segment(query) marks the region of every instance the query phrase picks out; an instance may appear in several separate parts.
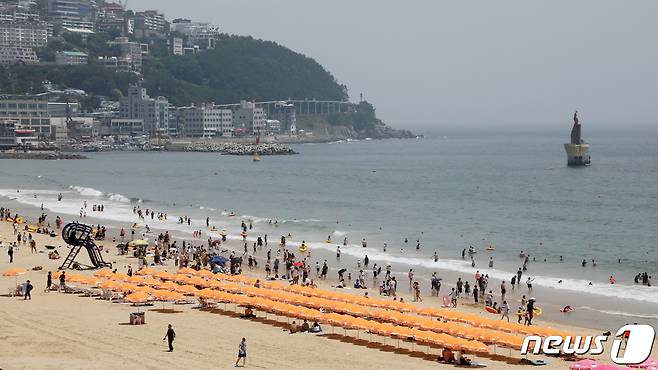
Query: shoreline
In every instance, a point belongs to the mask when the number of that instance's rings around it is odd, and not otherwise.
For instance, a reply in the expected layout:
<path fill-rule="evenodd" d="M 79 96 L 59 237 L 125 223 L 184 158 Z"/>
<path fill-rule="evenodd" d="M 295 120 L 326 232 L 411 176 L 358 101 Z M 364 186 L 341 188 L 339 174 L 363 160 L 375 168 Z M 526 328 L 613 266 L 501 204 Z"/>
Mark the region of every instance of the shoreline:
<path fill-rule="evenodd" d="M 534 294 L 539 300 L 539 305 L 544 307 L 544 315 L 547 320 L 568 324 L 578 323 L 593 326 L 601 325 L 605 327 L 618 326 L 639 320 L 658 323 L 658 318 L 652 310 L 653 305 L 647 302 L 633 300 L 637 305 L 633 310 L 629 310 L 628 300 L 588 293 L 583 291 L 559 290 L 539 284 L 535 286 L 532 293 L 527 293 L 525 286 L 512 292 L 508 284 L 508 296 L 518 303 L 522 295 L 529 297 Z M 375 249 L 363 249 L 358 246 L 343 247 L 343 256 L 340 262 L 335 260 L 335 244 L 325 244 L 321 242 L 309 243 L 313 256 L 321 261 L 327 258 L 332 275 L 340 268 L 346 268 L 354 275 L 358 274 L 357 260 L 362 259 L 362 254 L 370 254 L 371 264 L 376 262 L 382 267 L 388 262 L 392 264 L 393 272 L 404 279 L 411 263 L 417 261 L 417 257 L 410 257 L 381 254 Z M 440 262 L 451 262 L 446 266 L 441 264 L 435 265 L 431 262 L 427 262 L 425 267 L 411 266 L 416 272 L 416 279 L 421 282 L 421 290 L 428 295 L 430 286 L 429 277 L 432 271 L 437 273 L 443 280 L 441 293 L 445 295 L 458 279 L 472 281 L 472 274 L 467 272 L 471 265 L 465 270 L 450 268 L 456 263 L 465 263 L 465 261 L 440 259 Z M 128 230 L 129 224 L 140 221 L 127 209 L 142 203 L 134 203 L 118 194 L 111 194 L 110 199 L 118 199 L 126 203 L 114 204 L 126 209 L 124 214 L 115 214 L 107 219 L 104 214 L 96 214 L 102 217 L 97 220 L 91 212 L 89 221 L 119 228 L 124 227 Z M 199 220 L 191 227 L 170 222 L 164 223 L 156 221 L 150 225 L 154 231 L 164 231 L 168 230 L 181 239 L 196 242 L 204 240 L 191 238 L 191 231 L 199 226 Z M 272 228 L 262 222 L 255 225 L 264 234 L 270 233 L 271 238 L 279 236 L 271 233 L 291 232 L 297 236 L 289 241 L 290 247 L 295 248 L 299 246 L 300 239 L 305 237 L 301 234 L 296 234 L 297 228 L 295 223 Z M 241 219 L 252 218 L 244 215 L 233 218 L 223 216 L 218 219 L 213 217 L 213 222 L 217 221 L 219 229 L 225 228 L 236 239 L 238 231 L 233 229 Z M 488 289 L 493 291 L 494 298 L 498 300 L 499 294 L 500 274 L 492 274 Z M 30 202 L 37 201 L 32 207 L 21 203 L 18 209 L 26 209 L 31 213 L 38 209 L 39 199 L 30 197 Z M 568 315 L 558 311 L 567 304 L 578 309 Z M 73 220 L 80 219 L 70 211 L 64 214 L 64 220 Z M 100 192 L 93 189 L 80 188 L 76 190 L 96 195 Z M 219 236 L 216 232 L 204 231 L 205 238 Z M 200 218 L 198 213 L 205 214 L 213 209 L 200 209 L 193 217 Z M 368 270 L 366 276 L 371 287 L 371 274 Z M 491 272 L 484 268 L 478 268 L 483 274 Z M 55 201 L 55 207 L 64 206 Z M 249 237 L 250 243 L 254 241 L 254 237 Z M 54 207 L 52 211 L 61 214 Z M 52 205 L 46 203 L 47 209 Z M 93 196 L 89 201 L 94 202 Z M 198 229 L 205 229 L 204 225 Z"/>
<path fill-rule="evenodd" d="M 363 360 L 344 362 L 338 361 L 335 368 L 346 369 L 359 364 L 363 369 L 387 368 L 395 366 L 411 367 L 420 369 L 448 367 L 425 359 L 414 359 L 403 352 L 388 354 L 364 346 L 332 341 L 328 342 L 320 337 L 295 337 L 283 332 L 283 338 L 280 329 L 237 318 L 197 311 L 184 306 L 175 307 L 175 314 L 158 312 L 157 304 L 147 312 L 147 325 L 140 327 L 124 327 L 127 329 L 117 329 L 116 324 L 107 323 L 108 319 L 123 323 L 133 308 L 128 306 L 112 304 L 90 298 L 84 298 L 54 293 L 41 293 L 42 285 L 47 271 L 55 271 L 69 252 L 60 236 L 61 230 L 57 230 L 58 234 L 56 238 L 34 233 L 40 251 L 45 244 L 59 245 L 61 260 L 48 260 L 45 253 L 31 254 L 28 247 L 21 247 L 16 258 L 14 266 L 9 266 L 5 258 L 1 260 L 0 267 L 3 271 L 11 267 L 21 266 L 28 268 L 38 263 L 45 268 L 41 271 L 30 271 L 19 280 L 32 279 L 35 285 L 35 303 L 39 302 L 39 310 L 51 310 L 55 307 L 60 308 L 45 315 L 51 320 L 39 324 L 45 333 L 53 334 L 60 326 L 63 317 L 72 328 L 68 326 L 59 330 L 71 330 L 75 335 L 95 343 L 92 347 L 108 342 L 87 331 L 88 328 L 103 327 L 111 333 L 121 330 L 122 342 L 114 344 L 113 349 L 134 347 L 143 349 L 146 345 L 147 352 L 159 347 L 156 339 L 143 337 L 143 331 L 155 332 L 160 335 L 166 323 L 174 321 L 174 327 L 188 339 L 181 339 L 181 346 L 203 346 L 209 343 L 196 342 L 203 337 L 189 338 L 188 330 L 202 330 L 203 326 L 214 325 L 219 321 L 225 330 L 229 328 L 241 336 L 245 335 L 253 342 L 254 337 L 259 338 L 256 346 L 261 346 L 272 338 L 279 338 L 276 347 L 288 348 L 292 344 L 296 349 L 313 348 L 322 348 L 328 358 L 316 359 L 317 351 L 299 353 L 295 351 L 291 352 L 292 358 L 305 360 L 288 367 L 295 368 L 321 369 L 326 367 L 326 361 L 336 361 L 340 352 L 359 353 Z M 118 229 L 109 226 L 106 241 L 96 243 L 105 247 L 103 256 L 106 261 L 113 261 L 113 267 L 124 273 L 130 265 L 137 271 L 137 260 L 131 256 L 117 256 L 112 237 L 118 238 Z M 536 324 L 542 327 L 551 327 L 560 330 L 593 335 L 612 328 L 603 325 L 590 328 L 578 325 L 558 323 L 541 318 Z M 17 320 L 18 315 L 23 314 L 26 305 L 19 299 L 12 303 L 6 302 L 0 309 L 0 313 L 12 320 Z M 263 279 L 265 275 L 263 270 L 266 251 L 266 246 L 256 252 L 255 256 L 259 261 L 259 268 L 252 270 L 243 265 L 243 275 Z M 470 299 L 461 299 L 457 310 L 494 319 L 498 316 L 484 314 L 481 308 L 470 303 Z M 21 355 L 3 359 L 8 365 L 15 364 L 17 368 L 34 366 L 33 359 Z M 481 358 L 475 356 L 476 360 L 486 362 L 490 369 L 505 369 L 515 366 L 489 357 Z M 311 275 L 321 289 L 334 290 L 335 275 L 332 271 L 326 281 L 315 278 L 315 271 L 311 271 Z M 408 303 L 413 301 L 404 277 L 396 274 L 399 278 L 398 297 L 403 297 Z M 231 237 L 220 248 L 240 251 L 242 243 L 236 234 L 231 233 Z M 435 307 L 440 305 L 438 298 L 423 294 L 423 303 L 413 303 L 421 307 Z M 12 234 L 10 223 L 2 222 L 0 226 L 0 238 L 6 243 Z M 79 360 L 74 354 L 74 359 L 66 358 L 58 358 L 57 365 L 68 364 L 75 368 L 83 365 L 76 365 Z M 560 359 L 547 358 L 551 362 L 547 369 L 564 368 L 569 365 Z M 277 356 L 282 349 L 273 349 L 271 343 L 261 356 Z M 0 278 L 0 287 L 5 293 L 7 284 L 14 283 L 12 278 Z M 169 260 L 165 266 L 155 268 L 174 272 L 178 269 L 173 266 L 173 261 Z M 106 367 L 114 368 L 120 366 L 116 359 L 112 360 L 105 359 Z M 364 291 L 355 289 L 340 289 L 344 293 L 362 295 Z M 192 239 L 195 245 L 204 245 L 204 239 L 178 238 L 173 234 L 175 240 Z M 40 344 L 22 342 L 26 353 Z M 78 341 L 72 341 L 73 348 L 78 350 L 88 344 Z M 366 291 L 373 297 L 377 296 L 376 289 L 370 288 Z M 274 252 L 276 242 L 275 238 L 270 238 L 270 246 Z M 599 361 L 610 362 L 606 351 Z M 83 250 L 78 259 L 85 262 L 87 257 Z M 187 359 L 191 353 L 187 350 L 179 355 Z M 48 219 L 52 222 L 56 215 L 48 211 Z M 155 236 L 159 230 L 154 227 L 149 237 Z M 137 358 L 130 357 L 124 360 L 130 363 Z M 430 353 L 435 356 L 440 353 L 433 349 Z M 82 271 L 86 276 L 94 271 Z M 311 255 L 316 257 L 317 251 L 312 250 Z M 204 364 L 199 363 L 196 367 L 205 368 Z M 18 336 L 25 339 L 30 338 L 28 333 L 24 333 L 27 337 Z M 374 364 L 384 359 L 386 361 L 379 365 Z M 87 223 L 93 223 L 94 219 L 90 217 Z M 146 353 L 146 358 L 150 360 L 151 354 Z M 408 342 L 403 348 L 411 348 Z M 29 310 L 34 310 L 36 306 L 30 306 Z M 176 369 L 180 364 L 170 366 Z M 0 248 L 4 254 L 6 248 Z M 34 329 L 28 325 L 27 330 Z M 260 357 L 257 362 L 264 361 Z M 515 353 L 514 358 L 520 358 Z"/>
<path fill-rule="evenodd" d="M 625 324 L 634 320 L 644 320 L 658 322 L 658 317 L 650 311 L 645 314 L 632 312 L 624 314 L 624 307 L 628 301 L 620 299 L 618 305 L 612 304 L 609 298 L 581 291 L 558 290 L 542 286 L 535 286 L 532 293 L 529 293 L 524 285 L 514 290 L 508 285 L 508 296 L 515 302 L 521 299 L 521 295 L 536 296 L 539 300 L 539 305 L 545 308 L 544 315 L 547 320 L 570 325 L 580 322 L 599 328 Z M 383 268 L 388 261 L 399 261 L 402 257 L 377 257 L 376 249 L 365 250 L 357 246 L 341 247 L 343 253 L 340 261 L 335 259 L 335 245 L 317 243 L 307 243 L 311 248 L 307 255 L 313 262 L 327 260 L 329 265 L 330 277 L 335 278 L 337 271 L 341 268 L 347 268 L 355 277 L 358 273 L 357 260 L 361 260 L 360 253 L 370 254 L 371 268 L 375 262 Z M 218 224 L 218 232 L 204 231 L 202 238 L 193 238 L 190 233 L 194 229 L 205 229 L 205 225 L 199 228 L 198 221 L 191 227 L 174 223 L 150 222 L 152 233 L 169 231 L 175 238 L 194 243 L 203 243 L 206 237 L 217 238 L 219 230 L 226 229 L 232 242 L 236 243 L 240 240 L 239 231 L 233 229 L 232 223 L 249 217 L 224 218 L 228 224 Z M 446 295 L 459 277 L 466 281 L 472 280 L 472 276 L 463 272 L 439 267 L 428 269 L 437 273 L 443 279 L 441 294 Z M 110 229 L 117 230 L 123 226 L 127 231 L 132 222 L 140 222 L 137 218 L 133 221 L 99 218 L 90 217 L 82 219 L 73 215 L 56 213 L 62 215 L 64 220 L 77 220 L 106 225 Z M 412 266 L 416 272 L 416 278 L 421 284 L 421 289 L 424 295 L 429 295 L 430 288 L 429 273 L 426 268 L 419 270 Z M 500 278 L 492 275 L 487 291 L 492 289 L 495 301 L 499 299 Z M 398 276 L 400 281 L 406 281 L 406 271 L 400 262 L 388 262 L 392 264 L 392 272 Z M 289 238 L 288 245 L 296 254 L 300 241 L 295 238 Z M 558 311 L 567 304 L 579 309 L 567 315 Z M 372 274 L 369 269 L 365 269 L 368 286 L 373 289 Z M 286 226 L 286 229 L 276 229 L 280 232 L 296 231 Z M 248 236 L 249 245 L 255 241 L 255 236 Z M 242 248 L 234 248 L 235 252 L 243 253 Z M 270 241 L 279 236 L 270 234 Z M 483 274 L 488 273 L 488 269 L 481 269 Z M 608 309 L 598 308 L 599 303 Z M 261 228 L 267 225 L 256 225 Z M 53 213 L 46 209 L 45 213 Z M 515 303 L 511 302 L 513 309 Z M 467 301 L 472 302 L 472 297 Z M 269 233 L 265 229 L 264 234 Z"/>

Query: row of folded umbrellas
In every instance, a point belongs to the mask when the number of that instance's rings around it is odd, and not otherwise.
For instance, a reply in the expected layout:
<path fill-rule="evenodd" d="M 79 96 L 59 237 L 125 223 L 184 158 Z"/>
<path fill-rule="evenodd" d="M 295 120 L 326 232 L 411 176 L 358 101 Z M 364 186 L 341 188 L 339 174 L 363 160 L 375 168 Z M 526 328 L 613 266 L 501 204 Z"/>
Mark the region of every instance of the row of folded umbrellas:
<path fill-rule="evenodd" d="M 248 295 L 245 289 L 240 295 L 219 290 L 221 282 L 216 281 L 212 282 L 205 280 L 192 282 L 211 283 L 216 287 L 199 290 L 194 285 L 180 285 L 170 281 L 163 281 L 153 278 L 140 278 L 136 276 L 131 277 L 123 274 L 109 274 L 98 271 L 95 278 L 72 274 L 65 277 L 67 282 L 89 285 L 95 285 L 103 289 L 130 293 L 125 296 L 124 300 L 131 303 L 144 303 L 152 300 L 165 301 L 178 301 L 185 300 L 185 295 L 192 295 L 196 297 L 219 302 L 253 307 L 262 311 L 293 318 L 320 322 L 350 330 L 364 330 L 374 334 L 391 337 L 404 338 L 412 338 L 417 342 L 472 353 L 489 353 L 489 348 L 483 343 L 478 341 L 455 337 L 447 334 L 400 325 L 378 322 L 345 314 L 331 313 L 326 313 L 319 310 L 280 301 Z M 227 284 L 228 288 L 234 291 L 239 291 L 237 284 Z M 185 280 L 186 275 L 175 275 L 176 280 Z M 99 280 L 99 278 L 109 278 L 113 280 Z M 243 289 L 250 288 L 243 285 Z M 54 277 L 60 276 L 56 273 Z"/>
<path fill-rule="evenodd" d="M 371 297 L 358 296 L 352 294 L 330 291 L 298 285 L 291 285 L 268 281 L 260 282 L 261 287 L 276 290 L 287 291 L 310 297 L 321 298 L 375 308 L 381 308 L 401 312 L 409 312 L 437 318 L 444 320 L 464 323 L 476 327 L 526 335 L 552 336 L 550 335 L 565 336 L 574 334 L 550 328 L 535 326 L 527 326 L 516 323 L 490 319 L 476 315 L 445 308 L 425 307 L 419 307 L 405 302 L 385 300 Z M 177 275 L 159 272 L 151 269 L 141 273 L 146 274 L 153 272 L 153 276 L 169 280 L 178 275 L 183 274 L 198 277 L 209 277 L 222 280 L 237 282 L 253 286 L 257 279 L 241 275 L 214 274 L 207 270 L 197 270 L 186 268 L 178 271 Z"/>
<path fill-rule="evenodd" d="M 319 295 L 335 298 L 336 293 L 332 292 L 295 286 L 290 286 L 294 292 L 284 292 L 284 285 L 267 283 L 268 288 L 257 288 L 252 286 L 227 283 L 214 279 L 207 280 L 199 276 L 189 276 L 193 274 L 222 279 L 252 283 L 255 279 L 237 275 L 215 275 L 206 270 L 197 271 L 191 269 L 181 270 L 178 275 L 146 268 L 139 271 L 139 275 L 152 274 L 151 276 L 130 276 L 105 270 L 98 271 L 95 276 L 113 279 L 99 284 L 100 288 L 149 294 L 158 300 L 182 300 L 181 295 L 197 295 L 201 292 L 207 296 L 203 297 L 213 299 L 211 288 L 226 292 L 246 295 L 313 309 L 325 309 L 353 316 L 378 320 L 410 328 L 418 328 L 438 333 L 447 334 L 469 340 L 476 340 L 481 342 L 513 348 L 521 348 L 524 338 L 507 332 L 479 327 L 470 327 L 453 323 L 442 322 L 419 316 L 406 314 L 391 308 L 383 309 L 319 297 Z M 91 285 L 99 281 L 82 276 L 67 276 L 68 281 L 82 280 L 81 282 Z M 379 307 L 392 302 L 373 299 L 373 304 Z M 127 300 L 138 298 L 149 299 L 143 295 L 136 296 L 132 293 Z M 172 297 L 167 295 L 167 290 L 180 294 Z M 316 296 L 308 296 L 300 293 L 311 292 Z M 195 286 L 207 288 L 200 292 Z M 369 298 L 362 298 L 366 303 L 371 303 Z M 346 295 L 350 297 L 361 298 L 339 293 L 341 297 Z M 280 287 L 279 291 L 270 287 Z M 158 280 L 155 276 L 168 281 Z"/>
<path fill-rule="evenodd" d="M 287 285 L 269 281 L 260 282 L 261 289 L 253 287 L 257 279 L 241 275 L 214 274 L 207 270 L 181 269 L 175 274 L 146 267 L 136 272 L 136 276 L 129 276 L 123 273 L 114 273 L 108 269 L 99 270 L 93 275 L 97 278 L 108 278 L 113 281 L 102 282 L 90 277 L 72 274 L 67 275 L 67 281 L 90 285 L 100 285 L 102 289 L 119 290 L 125 292 L 146 292 L 160 300 L 179 301 L 182 297 L 172 294 L 168 298 L 166 292 L 193 295 L 197 290 L 195 286 L 217 289 L 309 306 L 313 308 L 328 309 L 358 316 L 364 316 L 396 323 L 400 325 L 414 325 L 467 338 L 477 338 L 486 342 L 499 344 L 515 348 L 521 347 L 522 337 L 505 334 L 510 333 L 547 336 L 552 335 L 564 336 L 573 334 L 549 328 L 522 325 L 499 320 L 493 320 L 475 315 L 447 309 L 428 307 L 422 308 L 406 303 L 359 296 L 296 285 Z M 406 312 L 468 324 L 474 328 L 445 323 L 405 314 Z M 10 277 L 26 272 L 13 269 L 2 274 Z M 221 280 L 242 283 L 247 286 L 228 285 Z M 60 273 L 56 272 L 52 277 L 57 279 Z"/>

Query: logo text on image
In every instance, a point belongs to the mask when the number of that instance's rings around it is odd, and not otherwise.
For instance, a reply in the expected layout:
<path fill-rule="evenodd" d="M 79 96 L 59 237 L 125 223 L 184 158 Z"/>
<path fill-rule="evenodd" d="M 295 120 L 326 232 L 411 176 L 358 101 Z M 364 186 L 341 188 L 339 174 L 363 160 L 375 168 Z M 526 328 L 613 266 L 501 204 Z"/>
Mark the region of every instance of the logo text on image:
<path fill-rule="evenodd" d="M 653 327 L 649 325 L 642 325 L 634 324 L 621 327 L 616 333 L 616 337 L 622 337 L 622 339 L 615 339 L 612 346 L 611 358 L 615 363 L 624 365 L 633 364 L 638 364 L 646 360 L 650 356 L 655 338 L 655 331 Z M 608 336 L 602 335 L 600 336 L 577 336 L 573 337 L 569 336 L 564 337 L 560 336 L 549 336 L 544 339 L 539 336 L 527 336 L 524 341 L 521 350 L 521 354 L 527 354 L 531 343 L 535 344 L 532 350 L 533 355 L 543 353 L 549 355 L 556 355 L 560 353 L 581 355 L 588 353 L 592 355 L 598 355 L 603 353 L 604 349 L 603 344 L 608 340 Z M 623 336 L 626 338 L 626 345 L 621 356 Z"/>

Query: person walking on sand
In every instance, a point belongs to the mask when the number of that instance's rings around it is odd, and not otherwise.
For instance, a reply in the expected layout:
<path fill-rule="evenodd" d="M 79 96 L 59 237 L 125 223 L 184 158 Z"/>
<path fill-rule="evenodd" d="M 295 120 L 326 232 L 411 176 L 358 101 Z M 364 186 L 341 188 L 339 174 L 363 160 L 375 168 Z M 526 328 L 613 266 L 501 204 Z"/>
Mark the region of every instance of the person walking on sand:
<path fill-rule="evenodd" d="M 8 249 L 9 263 L 13 263 L 13 258 L 14 252 L 13 245 L 10 245 Z"/>
<path fill-rule="evenodd" d="M 34 288 L 30 281 L 31 280 L 27 280 L 25 288 L 25 294 L 24 299 L 27 300 L 31 300 L 31 292 L 33 289 Z"/>
<path fill-rule="evenodd" d="M 163 341 L 166 339 L 168 343 L 168 348 L 169 348 L 168 352 L 173 352 L 174 348 L 173 347 L 173 342 L 176 335 L 176 334 L 171 324 L 168 324 L 168 329 L 164 337 L 163 336 Z"/>
<path fill-rule="evenodd" d="M 243 363 L 242 367 L 245 367 L 247 354 L 246 338 L 243 337 L 239 345 L 238 356 L 234 367 L 238 367 L 238 365 L 241 358 Z"/>

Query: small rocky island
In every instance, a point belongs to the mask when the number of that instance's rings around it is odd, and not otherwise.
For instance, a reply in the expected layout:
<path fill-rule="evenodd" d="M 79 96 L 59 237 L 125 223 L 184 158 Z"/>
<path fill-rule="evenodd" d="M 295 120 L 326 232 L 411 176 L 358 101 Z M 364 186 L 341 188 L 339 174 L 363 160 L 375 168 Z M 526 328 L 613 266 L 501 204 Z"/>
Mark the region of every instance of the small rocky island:
<path fill-rule="evenodd" d="M 223 143 L 211 142 L 197 142 L 185 146 L 184 151 L 191 152 L 214 152 L 226 155 L 252 155 L 256 153 L 260 155 L 282 155 L 299 154 L 287 145 L 273 143 L 249 144 L 230 142 Z"/>

